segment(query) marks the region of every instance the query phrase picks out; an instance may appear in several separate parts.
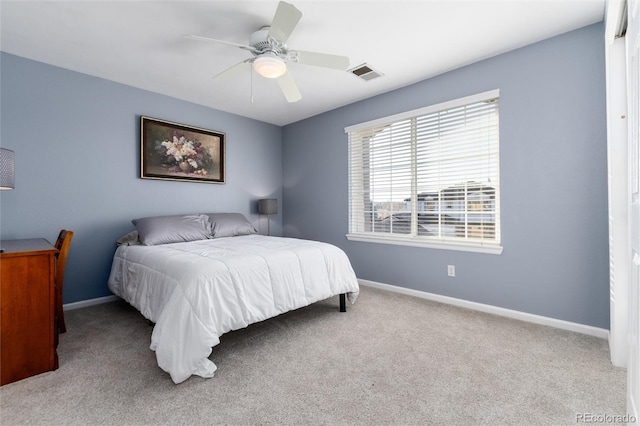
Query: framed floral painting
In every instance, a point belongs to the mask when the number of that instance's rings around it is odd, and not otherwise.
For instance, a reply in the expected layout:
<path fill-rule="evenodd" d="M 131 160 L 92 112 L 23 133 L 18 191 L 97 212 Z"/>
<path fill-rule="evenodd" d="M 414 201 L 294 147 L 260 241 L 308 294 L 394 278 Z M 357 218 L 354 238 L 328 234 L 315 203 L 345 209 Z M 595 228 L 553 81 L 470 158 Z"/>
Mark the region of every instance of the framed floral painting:
<path fill-rule="evenodd" d="M 141 132 L 141 178 L 211 183 L 225 183 L 225 134 L 220 132 L 195 127 L 147 117 L 141 116 L 140 128 Z"/>

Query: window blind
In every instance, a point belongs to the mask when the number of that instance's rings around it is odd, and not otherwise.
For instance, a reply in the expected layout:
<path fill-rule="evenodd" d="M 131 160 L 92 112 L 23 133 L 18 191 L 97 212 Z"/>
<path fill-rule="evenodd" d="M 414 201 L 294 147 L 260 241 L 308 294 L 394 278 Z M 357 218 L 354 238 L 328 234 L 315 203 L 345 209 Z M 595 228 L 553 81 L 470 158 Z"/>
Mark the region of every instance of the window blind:
<path fill-rule="evenodd" d="M 499 208 L 499 94 L 497 90 L 345 128 L 349 138 L 349 233 L 423 241 L 431 240 L 500 245 Z"/>

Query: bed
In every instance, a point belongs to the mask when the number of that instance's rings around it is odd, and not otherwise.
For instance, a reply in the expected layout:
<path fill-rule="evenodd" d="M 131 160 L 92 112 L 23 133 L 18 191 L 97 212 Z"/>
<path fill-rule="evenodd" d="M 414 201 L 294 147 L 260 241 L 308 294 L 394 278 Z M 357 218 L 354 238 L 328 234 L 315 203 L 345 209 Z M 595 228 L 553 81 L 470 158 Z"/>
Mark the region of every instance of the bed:
<path fill-rule="evenodd" d="M 110 290 L 140 311 L 143 316 L 155 324 L 150 346 L 155 352 L 159 367 L 168 372 L 175 383 L 181 383 L 192 375 L 211 378 L 218 367 L 208 358 L 222 334 L 337 295 L 344 311 L 345 298 L 354 304 L 359 291 L 358 282 L 346 254 L 336 246 L 322 242 L 259 235 L 243 215 L 231 213 L 204 214 L 154 217 L 133 220 L 136 229 L 120 239 L 114 256 L 108 284 Z"/>

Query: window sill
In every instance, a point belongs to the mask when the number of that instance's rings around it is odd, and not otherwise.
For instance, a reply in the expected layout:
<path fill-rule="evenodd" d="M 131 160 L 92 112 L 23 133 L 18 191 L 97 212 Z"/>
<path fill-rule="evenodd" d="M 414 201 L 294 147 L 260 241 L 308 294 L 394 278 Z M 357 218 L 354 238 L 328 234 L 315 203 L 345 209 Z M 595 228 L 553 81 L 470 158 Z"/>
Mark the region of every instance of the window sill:
<path fill-rule="evenodd" d="M 498 255 L 502 253 L 503 247 L 497 244 L 492 245 L 468 242 L 460 242 L 446 241 L 430 240 L 407 237 L 405 238 L 398 236 L 384 236 L 364 234 L 346 234 L 347 239 L 351 241 L 366 242 L 427 248 L 471 252 L 489 254 L 496 254 Z"/>

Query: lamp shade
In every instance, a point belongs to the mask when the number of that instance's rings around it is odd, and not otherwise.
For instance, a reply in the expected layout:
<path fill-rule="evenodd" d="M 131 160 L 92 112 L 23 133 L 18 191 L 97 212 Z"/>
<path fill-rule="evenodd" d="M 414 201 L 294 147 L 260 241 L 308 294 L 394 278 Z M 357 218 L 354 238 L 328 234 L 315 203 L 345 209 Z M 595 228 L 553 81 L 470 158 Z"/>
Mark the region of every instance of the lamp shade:
<path fill-rule="evenodd" d="M 277 78 L 281 76 L 286 72 L 287 68 L 285 63 L 280 57 L 273 55 L 269 54 L 265 54 L 256 58 L 253 63 L 253 67 L 257 73 L 267 78 Z"/>
<path fill-rule="evenodd" d="M 259 202 L 258 206 L 259 214 L 264 214 L 268 215 L 272 214 L 276 214 L 278 210 L 277 205 L 277 199 L 260 199 Z"/>
<path fill-rule="evenodd" d="M 4 148 L 0 148 L 0 190 L 9 190 L 15 188 L 15 155 L 14 151 Z"/>

